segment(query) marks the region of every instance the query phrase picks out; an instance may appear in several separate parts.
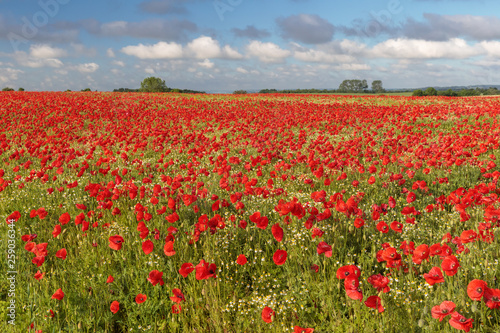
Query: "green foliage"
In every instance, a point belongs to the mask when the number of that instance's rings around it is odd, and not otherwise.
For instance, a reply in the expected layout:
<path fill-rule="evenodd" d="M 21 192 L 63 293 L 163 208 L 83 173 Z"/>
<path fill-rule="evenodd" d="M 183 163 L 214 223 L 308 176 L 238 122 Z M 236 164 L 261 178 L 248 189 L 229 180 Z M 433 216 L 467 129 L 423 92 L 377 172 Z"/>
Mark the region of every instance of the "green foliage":
<path fill-rule="evenodd" d="M 17 90 L 21 92 L 24 91 L 25 91 L 25 89 L 21 87 Z"/>
<path fill-rule="evenodd" d="M 1 90 L 6 92 L 7 91 L 14 91 L 14 89 L 9 87 L 6 87 Z"/>
<path fill-rule="evenodd" d="M 383 93 L 385 92 L 385 88 L 384 90 L 382 82 L 381 80 L 374 80 L 372 83 L 372 92 L 375 93 Z"/>
<path fill-rule="evenodd" d="M 150 93 L 159 92 L 167 92 L 171 90 L 166 86 L 165 81 L 159 78 L 155 77 L 149 77 L 144 79 L 141 83 L 140 93 L 141 92 L 152 92 Z"/>
<path fill-rule="evenodd" d="M 82 89 L 81 92 L 89 92 L 92 90 L 89 88 L 84 88 L 86 89 Z"/>
<path fill-rule="evenodd" d="M 245 90 L 237 90 L 232 93 L 234 94 L 247 94 L 247 91 Z"/>
<path fill-rule="evenodd" d="M 340 92 L 353 93 L 357 93 L 362 92 L 369 88 L 366 80 L 352 79 L 354 80 L 344 80 L 340 85 L 338 91 Z"/>

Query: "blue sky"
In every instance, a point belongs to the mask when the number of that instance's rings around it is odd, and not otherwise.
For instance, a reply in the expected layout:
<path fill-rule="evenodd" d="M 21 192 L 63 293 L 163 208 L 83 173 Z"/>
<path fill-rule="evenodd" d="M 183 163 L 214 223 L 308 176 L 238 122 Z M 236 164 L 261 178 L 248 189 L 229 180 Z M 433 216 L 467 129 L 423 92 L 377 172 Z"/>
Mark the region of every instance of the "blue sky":
<path fill-rule="evenodd" d="M 344 79 L 382 80 L 385 88 L 414 88 L 428 86 L 469 85 L 476 84 L 493 85 L 500 83 L 500 2 L 487 0 L 385 0 L 381 1 L 291 0 L 138 0 L 129 1 L 113 0 L 88 1 L 66 0 L 0 0 L 0 87 L 23 87 L 28 90 L 79 90 L 85 88 L 107 91 L 122 87 L 137 88 L 145 77 L 154 76 L 164 79 L 169 87 L 203 90 L 210 92 L 229 92 L 240 89 L 337 88 Z"/>

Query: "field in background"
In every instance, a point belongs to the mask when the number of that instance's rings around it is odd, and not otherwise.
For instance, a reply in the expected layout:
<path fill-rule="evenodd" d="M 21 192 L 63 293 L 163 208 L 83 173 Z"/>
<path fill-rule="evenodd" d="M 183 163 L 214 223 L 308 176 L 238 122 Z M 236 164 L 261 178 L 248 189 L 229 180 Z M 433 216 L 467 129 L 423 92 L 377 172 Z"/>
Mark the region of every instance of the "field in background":
<path fill-rule="evenodd" d="M 448 332 L 459 330 L 494 333 L 500 331 L 499 238 L 500 212 L 498 177 L 500 100 L 496 98 L 420 98 L 395 96 L 289 95 L 200 95 L 101 93 L 4 93 L 0 94 L 0 232 L 3 239 L 16 239 L 0 245 L 2 274 L 16 278 L 0 282 L 2 331 L 85 332 L 310 332 Z"/>

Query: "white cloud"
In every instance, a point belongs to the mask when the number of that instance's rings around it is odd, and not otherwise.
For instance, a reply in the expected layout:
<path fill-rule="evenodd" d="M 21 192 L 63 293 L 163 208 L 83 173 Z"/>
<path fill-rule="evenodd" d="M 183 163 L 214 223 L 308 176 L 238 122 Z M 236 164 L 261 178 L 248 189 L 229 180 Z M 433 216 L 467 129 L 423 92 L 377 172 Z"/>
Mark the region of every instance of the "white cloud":
<path fill-rule="evenodd" d="M 168 59 L 181 58 L 183 54 L 182 46 L 174 42 L 169 43 L 165 42 L 158 42 L 157 44 L 151 45 L 145 45 L 141 44 L 134 46 L 127 46 L 121 49 L 121 52 L 125 53 L 125 54 L 137 57 L 141 59 Z"/>
<path fill-rule="evenodd" d="M 258 41 L 253 40 L 246 47 L 246 51 L 249 56 L 259 58 L 260 61 L 267 63 L 277 63 L 281 62 L 292 53 L 288 50 L 282 49 L 277 45 L 273 43 L 269 42 L 265 43 Z"/>
<path fill-rule="evenodd" d="M 115 54 L 112 48 L 108 48 L 106 52 L 107 56 L 111 58 L 114 58 L 115 56 Z"/>
<path fill-rule="evenodd" d="M 243 74 L 247 74 L 249 73 L 248 70 L 245 69 L 241 67 L 237 67 L 239 68 L 236 68 L 236 71 Z"/>
<path fill-rule="evenodd" d="M 407 39 L 397 38 L 399 39 L 389 39 L 374 46 L 369 52 L 372 57 L 379 58 L 412 59 L 437 59 L 441 58 L 452 59 L 463 59 L 475 56 L 480 55 L 480 51 L 477 47 L 469 45 L 464 39 L 454 38 L 447 41 L 434 41 Z"/>
<path fill-rule="evenodd" d="M 148 68 L 150 67 L 144 69 L 145 73 L 150 74 L 154 74 L 155 72 L 156 71 L 152 68 Z"/>
<path fill-rule="evenodd" d="M 177 59 L 184 58 L 209 59 L 219 58 L 230 59 L 240 59 L 244 57 L 234 49 L 227 45 L 221 47 L 218 41 L 208 36 L 202 36 L 191 41 L 184 47 L 180 44 L 173 42 L 161 42 L 151 45 L 143 45 L 143 44 L 127 46 L 121 49 L 123 53 L 143 59 Z"/>
<path fill-rule="evenodd" d="M 75 69 L 81 73 L 92 73 L 98 70 L 99 69 L 99 65 L 95 63 L 83 63 L 85 64 L 80 64 L 75 67 Z"/>
<path fill-rule="evenodd" d="M 201 67 L 209 69 L 213 68 L 216 65 L 208 59 L 206 59 L 202 62 L 198 62 L 198 65 Z"/>
<path fill-rule="evenodd" d="M 485 51 L 488 56 L 495 57 L 500 57 L 500 42 L 498 41 L 482 41 L 484 42 L 480 42 L 479 45 Z"/>
<path fill-rule="evenodd" d="M 195 39 L 187 44 L 186 48 L 188 51 L 193 53 L 194 57 L 203 59 L 204 58 L 216 58 L 221 56 L 221 50 L 218 42 L 210 37 L 204 36 Z"/>
<path fill-rule="evenodd" d="M 121 67 L 125 67 L 125 63 L 123 61 L 113 60 L 111 63 L 114 65 Z"/>
<path fill-rule="evenodd" d="M 46 59 L 63 57 L 67 56 L 67 52 L 64 50 L 60 48 L 55 48 L 48 45 L 38 44 L 36 45 L 32 45 L 30 48 L 30 56 L 37 59 Z"/>

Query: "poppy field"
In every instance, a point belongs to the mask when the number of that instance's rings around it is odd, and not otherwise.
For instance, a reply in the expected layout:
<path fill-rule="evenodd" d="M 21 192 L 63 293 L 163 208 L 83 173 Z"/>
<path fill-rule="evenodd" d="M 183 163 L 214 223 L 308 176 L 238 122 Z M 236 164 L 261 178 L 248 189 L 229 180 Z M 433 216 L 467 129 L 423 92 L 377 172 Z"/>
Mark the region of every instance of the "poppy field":
<path fill-rule="evenodd" d="M 223 95 L 5 92 L 0 94 L 0 201 L 1 265 L 0 306 L 3 332 L 460 332 L 500 332 L 499 232 L 500 220 L 500 148 L 500 99 L 493 97 L 451 98 L 446 97 L 270 95 Z"/>

